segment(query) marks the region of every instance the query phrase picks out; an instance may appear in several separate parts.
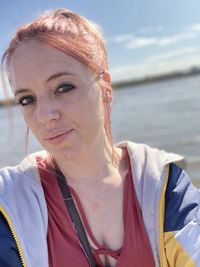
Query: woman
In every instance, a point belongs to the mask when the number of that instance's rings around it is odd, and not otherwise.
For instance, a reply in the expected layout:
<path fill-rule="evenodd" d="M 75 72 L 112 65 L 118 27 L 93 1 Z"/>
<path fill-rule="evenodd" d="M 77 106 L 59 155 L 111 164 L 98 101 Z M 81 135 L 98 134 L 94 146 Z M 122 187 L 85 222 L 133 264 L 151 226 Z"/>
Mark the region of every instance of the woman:
<path fill-rule="evenodd" d="M 104 42 L 101 35 L 88 20 L 66 9 L 61 9 L 53 12 L 47 12 L 31 23 L 18 29 L 3 57 L 2 64 L 5 64 L 10 83 L 17 102 L 20 106 L 26 123 L 45 150 L 28 156 L 17 166 L 2 169 L 0 173 L 0 222 L 1 226 L 0 245 L 0 266 L 68 267 L 109 266 L 123 267 L 140 266 L 173 266 L 180 267 L 200 266 L 200 241 L 198 237 L 200 230 L 199 193 L 191 184 L 187 174 L 173 163 L 181 157 L 131 142 L 123 142 L 114 146 L 112 142 L 110 118 L 112 91 Z"/>

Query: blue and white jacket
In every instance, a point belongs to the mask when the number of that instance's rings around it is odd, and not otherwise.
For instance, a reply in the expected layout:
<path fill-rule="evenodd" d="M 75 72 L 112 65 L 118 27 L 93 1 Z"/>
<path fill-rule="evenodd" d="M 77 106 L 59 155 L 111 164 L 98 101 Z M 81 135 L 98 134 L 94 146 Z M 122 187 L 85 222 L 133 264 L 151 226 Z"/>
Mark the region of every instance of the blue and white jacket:
<path fill-rule="evenodd" d="M 145 145 L 137 144 L 128 141 L 118 144 L 119 147 L 126 147 L 128 151 L 131 163 L 133 181 L 143 217 L 146 229 L 152 249 L 156 267 L 191 267 L 200 266 L 200 191 L 195 188 L 191 183 L 188 175 L 173 162 L 181 160 L 180 156 L 153 149 Z M 0 170 L 0 266 L 5 267 L 49 267 L 48 258 L 47 240 L 48 216 L 44 194 L 35 159 L 37 155 L 46 156 L 46 152 L 38 152 L 27 157 L 18 166 L 5 168 Z"/>

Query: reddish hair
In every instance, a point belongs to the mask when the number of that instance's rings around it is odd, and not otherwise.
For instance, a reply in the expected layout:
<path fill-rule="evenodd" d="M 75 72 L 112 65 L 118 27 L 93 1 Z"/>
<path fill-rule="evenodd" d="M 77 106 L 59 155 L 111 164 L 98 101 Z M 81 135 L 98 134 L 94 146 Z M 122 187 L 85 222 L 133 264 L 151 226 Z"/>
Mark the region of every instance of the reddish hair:
<path fill-rule="evenodd" d="M 59 10 L 45 12 L 31 23 L 20 27 L 11 41 L 8 48 L 4 53 L 2 59 L 2 68 L 5 64 L 6 71 L 11 83 L 10 72 L 9 70 L 11 57 L 15 50 L 19 45 L 27 40 L 34 39 L 45 43 L 73 57 L 82 62 L 91 69 L 91 71 L 97 75 L 98 81 L 102 91 L 103 98 L 108 94 L 106 93 L 112 94 L 112 90 L 110 78 L 108 71 L 107 53 L 104 39 L 100 32 L 95 28 L 94 24 L 85 18 L 67 9 L 57 9 Z M 113 160 L 117 156 L 114 150 L 112 138 L 110 118 L 111 112 L 111 105 L 110 101 L 104 101 L 103 108 L 104 106 L 104 127 L 109 142 L 112 148 Z"/>

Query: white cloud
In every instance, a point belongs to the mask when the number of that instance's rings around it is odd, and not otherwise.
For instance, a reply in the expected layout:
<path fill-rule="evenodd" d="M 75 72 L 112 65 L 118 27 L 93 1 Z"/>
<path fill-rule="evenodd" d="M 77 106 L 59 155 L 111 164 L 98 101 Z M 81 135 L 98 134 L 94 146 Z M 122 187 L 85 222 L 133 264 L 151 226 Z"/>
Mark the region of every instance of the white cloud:
<path fill-rule="evenodd" d="M 159 36 L 144 36 L 144 34 L 140 36 L 137 36 L 132 33 L 129 33 L 112 37 L 110 40 L 111 42 L 120 43 L 127 49 L 137 49 L 145 47 L 154 45 L 161 46 L 166 46 L 181 42 L 186 40 L 190 40 L 198 37 L 200 33 L 200 23 L 197 23 L 186 27 L 184 30 L 173 35 Z M 152 31 L 153 31 L 153 26 L 148 26 L 150 27 L 143 28 L 139 31 L 142 32 L 143 30 L 143 34 L 146 30 L 146 33 Z"/>
<path fill-rule="evenodd" d="M 158 44 L 159 45 L 163 46 L 168 45 L 175 43 L 176 43 L 186 40 L 195 38 L 197 36 L 196 33 L 192 32 L 185 32 L 187 33 L 183 33 L 172 36 L 164 37 L 159 39 Z"/>
<path fill-rule="evenodd" d="M 147 62 L 152 62 L 156 61 L 167 60 L 179 57 L 182 57 L 191 54 L 198 53 L 198 51 L 197 47 L 191 46 L 187 46 L 189 47 L 184 47 L 182 48 L 169 51 L 162 53 L 156 54 L 146 59 Z"/>
<path fill-rule="evenodd" d="M 158 40 L 158 38 L 150 37 L 143 37 L 135 38 L 135 37 L 127 43 L 125 45 L 126 48 L 129 49 L 134 49 L 143 47 L 152 45 L 157 44 Z"/>
<path fill-rule="evenodd" d="M 193 31 L 198 31 L 196 32 L 200 31 L 200 23 L 196 23 L 196 24 L 191 25 L 190 29 Z"/>
<path fill-rule="evenodd" d="M 164 73 L 169 72 L 187 69 L 190 67 L 200 65 L 200 51 L 195 47 L 187 47 L 175 50 L 159 54 L 156 54 L 146 59 L 142 63 L 133 65 L 131 64 L 127 65 L 117 66 L 111 69 L 111 75 L 113 81 L 118 81 L 130 79 L 134 79 L 141 78 L 147 76 L 155 75 Z"/>
<path fill-rule="evenodd" d="M 143 34 L 146 34 L 152 32 L 161 32 L 165 29 L 161 26 L 152 26 L 148 25 L 150 26 L 146 26 L 139 29 L 139 32 Z"/>
<path fill-rule="evenodd" d="M 131 41 L 134 37 L 134 35 L 132 34 L 121 34 L 123 35 L 119 35 L 114 37 L 109 38 L 110 43 L 111 42 L 118 43 L 125 43 L 123 42 Z"/>
<path fill-rule="evenodd" d="M 191 39 L 196 38 L 197 34 L 198 33 L 192 32 L 189 32 L 185 33 L 181 33 L 176 35 L 161 37 L 133 37 L 132 40 L 130 38 L 128 42 L 124 42 L 124 47 L 128 49 L 133 49 L 142 48 L 148 46 L 154 45 L 161 46 L 165 46 L 173 44 L 187 40 Z"/>

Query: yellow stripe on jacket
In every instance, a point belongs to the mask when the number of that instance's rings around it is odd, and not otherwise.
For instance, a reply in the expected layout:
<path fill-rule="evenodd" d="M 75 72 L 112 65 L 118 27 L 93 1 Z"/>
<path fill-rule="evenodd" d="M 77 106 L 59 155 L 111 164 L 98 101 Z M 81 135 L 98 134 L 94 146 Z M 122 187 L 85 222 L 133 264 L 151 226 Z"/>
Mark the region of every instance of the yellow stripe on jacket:
<path fill-rule="evenodd" d="M 196 267 L 196 265 L 190 256 L 184 249 L 177 239 L 176 238 L 174 233 L 172 232 L 166 232 L 165 234 L 164 232 L 165 251 L 167 258 L 169 267 Z"/>

